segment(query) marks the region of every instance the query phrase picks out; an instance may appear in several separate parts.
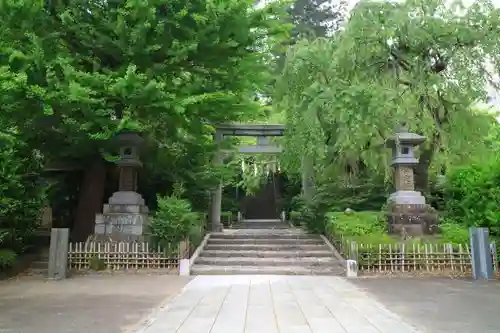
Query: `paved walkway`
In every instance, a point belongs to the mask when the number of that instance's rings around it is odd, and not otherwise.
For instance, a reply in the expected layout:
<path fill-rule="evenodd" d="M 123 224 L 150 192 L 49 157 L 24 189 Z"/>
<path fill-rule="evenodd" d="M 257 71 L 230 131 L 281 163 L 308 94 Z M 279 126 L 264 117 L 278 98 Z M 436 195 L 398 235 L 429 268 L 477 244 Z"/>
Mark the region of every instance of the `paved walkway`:
<path fill-rule="evenodd" d="M 198 276 L 187 285 L 182 293 L 168 305 L 154 314 L 147 326 L 137 331 L 137 333 L 362 333 L 396 333 L 419 332 L 405 323 L 397 316 L 346 279 L 338 277 L 286 276 Z"/>

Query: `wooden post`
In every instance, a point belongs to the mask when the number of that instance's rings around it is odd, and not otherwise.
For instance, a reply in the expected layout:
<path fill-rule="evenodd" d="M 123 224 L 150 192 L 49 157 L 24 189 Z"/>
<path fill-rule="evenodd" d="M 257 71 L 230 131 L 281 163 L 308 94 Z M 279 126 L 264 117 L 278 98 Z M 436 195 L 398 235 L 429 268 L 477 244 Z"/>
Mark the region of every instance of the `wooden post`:
<path fill-rule="evenodd" d="M 65 279 L 67 276 L 68 254 L 69 238 L 69 228 L 52 228 L 51 233 L 50 247 L 49 256 L 49 264 L 48 275 L 49 279 Z"/>

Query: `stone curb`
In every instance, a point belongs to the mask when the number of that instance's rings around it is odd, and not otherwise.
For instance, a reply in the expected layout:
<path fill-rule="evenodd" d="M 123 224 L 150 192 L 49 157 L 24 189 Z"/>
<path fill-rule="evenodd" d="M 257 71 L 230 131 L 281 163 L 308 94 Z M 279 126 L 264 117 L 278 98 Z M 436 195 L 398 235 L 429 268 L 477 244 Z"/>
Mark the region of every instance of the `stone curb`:
<path fill-rule="evenodd" d="M 341 262 L 342 266 L 346 267 L 346 259 L 342 257 L 342 256 L 338 251 L 330 242 L 324 235 L 319 235 L 334 254 L 335 257 Z"/>
<path fill-rule="evenodd" d="M 189 271 L 191 271 L 191 269 L 195 261 L 203 250 L 207 243 L 211 235 L 211 233 L 208 233 L 204 238 L 203 240 L 197 248 L 189 260 Z"/>

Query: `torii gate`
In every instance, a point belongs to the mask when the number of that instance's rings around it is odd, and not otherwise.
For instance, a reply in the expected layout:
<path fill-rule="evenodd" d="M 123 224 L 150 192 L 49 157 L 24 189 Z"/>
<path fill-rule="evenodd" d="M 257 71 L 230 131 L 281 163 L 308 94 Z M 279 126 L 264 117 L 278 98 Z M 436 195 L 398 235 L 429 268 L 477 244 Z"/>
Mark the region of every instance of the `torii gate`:
<path fill-rule="evenodd" d="M 240 153 L 281 153 L 282 149 L 280 146 L 270 145 L 269 141 L 269 137 L 274 137 L 283 136 L 285 128 L 285 125 L 275 124 L 224 124 L 220 125 L 216 125 L 216 131 L 214 137 L 215 141 L 219 142 L 223 140 L 225 136 L 244 136 L 257 137 L 257 145 L 242 145 L 237 148 Z M 212 227 L 212 231 L 223 231 L 223 226 L 221 222 L 221 212 L 222 190 L 223 186 L 221 181 L 218 186 L 214 191 L 212 195 L 211 219 Z M 223 163 L 223 150 L 216 153 L 214 160 L 214 164 L 219 165 Z"/>

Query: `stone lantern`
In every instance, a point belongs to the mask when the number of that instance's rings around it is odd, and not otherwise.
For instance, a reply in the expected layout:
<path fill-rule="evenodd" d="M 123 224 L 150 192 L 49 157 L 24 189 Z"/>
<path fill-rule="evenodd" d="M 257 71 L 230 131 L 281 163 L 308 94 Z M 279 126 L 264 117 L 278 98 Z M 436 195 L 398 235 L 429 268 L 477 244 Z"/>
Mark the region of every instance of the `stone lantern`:
<path fill-rule="evenodd" d="M 437 224 L 437 215 L 434 209 L 427 204 L 424 196 L 420 192 L 415 191 L 414 174 L 414 167 L 418 164 L 418 160 L 414 155 L 414 149 L 425 141 L 425 137 L 414 133 L 410 133 L 406 127 L 402 126 L 396 131 L 394 135 L 386 140 L 386 147 L 392 148 L 392 161 L 391 165 L 394 170 L 394 180 L 395 192 L 390 195 L 388 199 L 388 220 L 390 233 L 396 233 L 407 235 L 420 235 L 426 233 L 433 233 Z"/>
<path fill-rule="evenodd" d="M 137 187 L 137 169 L 142 167 L 142 163 L 139 159 L 139 146 L 142 144 L 143 140 L 137 133 L 131 132 L 121 132 L 115 139 L 119 146 L 119 159 L 116 163 L 119 168 L 120 173 L 119 184 L 119 191 L 136 191 Z"/>
<path fill-rule="evenodd" d="M 117 135 L 112 141 L 119 146 L 119 159 L 116 163 L 119 170 L 119 178 L 118 191 L 114 193 L 109 199 L 108 204 L 104 205 L 102 214 L 97 214 L 96 218 L 95 235 L 108 235 L 115 240 L 140 240 L 148 220 L 148 208 L 145 204 L 144 200 L 140 194 L 136 192 L 137 188 L 137 169 L 143 166 L 139 158 L 139 148 L 143 141 L 139 134 L 131 131 L 126 131 Z"/>

